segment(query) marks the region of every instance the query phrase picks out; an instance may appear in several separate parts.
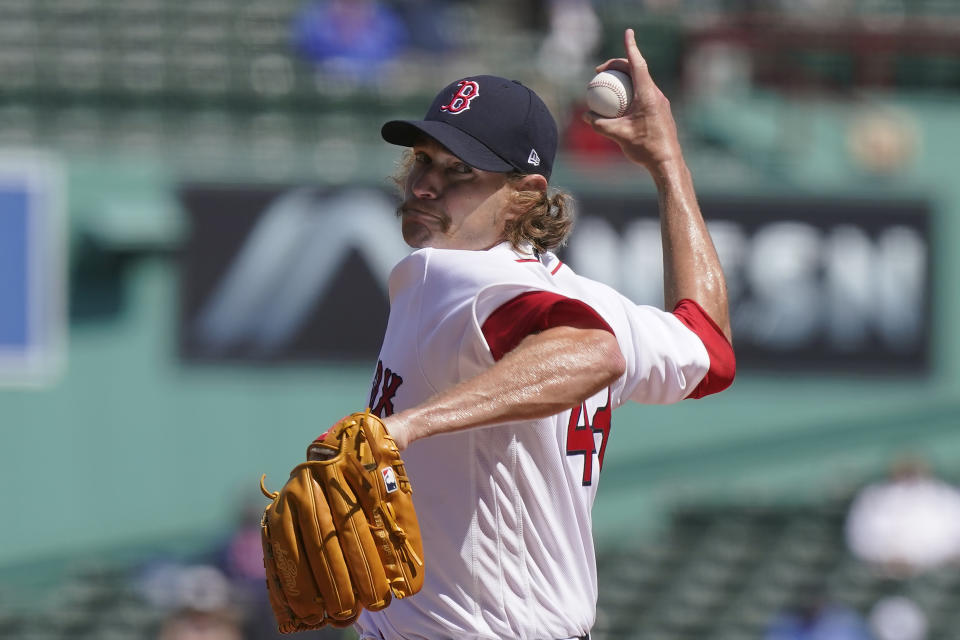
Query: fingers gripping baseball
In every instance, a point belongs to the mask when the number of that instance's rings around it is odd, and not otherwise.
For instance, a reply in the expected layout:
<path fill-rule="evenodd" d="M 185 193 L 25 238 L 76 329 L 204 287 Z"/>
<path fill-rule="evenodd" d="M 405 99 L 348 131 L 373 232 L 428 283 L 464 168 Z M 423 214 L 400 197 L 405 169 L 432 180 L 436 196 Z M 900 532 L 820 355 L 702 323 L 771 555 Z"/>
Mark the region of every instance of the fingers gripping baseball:
<path fill-rule="evenodd" d="M 597 71 L 615 70 L 630 74 L 633 90 L 632 100 L 624 115 L 618 118 L 603 118 L 592 112 L 585 113 L 584 119 L 600 134 L 616 142 L 631 161 L 651 169 L 677 156 L 680 150 L 676 129 L 669 102 L 650 75 L 648 66 L 636 43 L 633 29 L 626 29 L 624 36 L 626 58 L 610 59 L 597 67 Z"/>

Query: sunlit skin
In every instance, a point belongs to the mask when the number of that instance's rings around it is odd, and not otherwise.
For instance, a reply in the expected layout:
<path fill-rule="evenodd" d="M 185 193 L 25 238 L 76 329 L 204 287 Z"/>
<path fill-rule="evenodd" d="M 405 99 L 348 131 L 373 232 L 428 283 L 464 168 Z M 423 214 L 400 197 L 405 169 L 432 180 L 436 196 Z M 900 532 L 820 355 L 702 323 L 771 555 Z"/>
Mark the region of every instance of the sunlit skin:
<path fill-rule="evenodd" d="M 604 330 L 557 327 L 528 337 L 512 352 L 484 374 L 465 382 L 419 406 L 386 418 L 385 423 L 402 451 L 412 440 L 447 431 L 517 419 L 550 415 L 569 408 L 610 383 L 623 373 L 625 363 L 614 336 Z M 469 166 L 434 140 L 426 138 L 413 147 L 413 164 L 406 178 L 404 203 L 398 208 L 404 240 L 413 248 L 425 248 L 483 250 L 504 242 L 504 223 L 516 214 L 512 206 L 512 194 L 518 190 L 547 190 L 547 181 L 542 175 L 533 174 L 511 181 L 506 174 L 480 170 Z"/>
<path fill-rule="evenodd" d="M 525 420 L 549 416 L 576 405 L 621 377 L 627 367 L 615 335 L 603 330 L 558 326 L 530 335 L 493 366 L 418 405 L 385 418 L 385 424 L 401 450 L 419 438 L 514 420 Z M 682 298 L 695 299 L 730 337 L 725 279 L 698 206 L 691 176 L 684 161 L 669 103 L 654 83 L 636 43 L 632 28 L 624 31 L 625 58 L 610 59 L 596 70 L 611 68 L 630 72 L 634 86 L 634 99 L 628 112 L 621 118 L 608 119 L 589 114 L 585 117 L 598 133 L 618 142 L 627 158 L 648 170 L 658 188 L 664 250 L 665 302 L 669 310 Z M 504 222 L 512 215 L 510 193 L 516 186 L 503 175 L 472 169 L 436 142 L 427 140 L 413 148 L 416 160 L 406 183 L 404 204 L 399 208 L 404 240 L 413 247 L 487 249 L 503 241 Z M 524 177 L 525 188 L 546 189 L 546 179 L 537 175 Z"/>
<path fill-rule="evenodd" d="M 633 78 L 634 96 L 628 112 L 621 118 L 602 118 L 589 111 L 583 118 L 593 126 L 594 130 L 616 142 L 629 160 L 647 169 L 657 187 L 660 202 L 664 263 L 664 303 L 666 309 L 672 309 L 681 299 L 688 298 L 696 301 L 719 326 L 728 340 L 733 341 L 729 317 L 727 287 L 719 259 L 698 205 L 691 175 L 684 160 L 670 103 L 651 78 L 647 64 L 636 43 L 634 31 L 628 28 L 624 33 L 625 58 L 609 59 L 595 70 L 615 69 L 628 73 Z"/>
<path fill-rule="evenodd" d="M 515 215 L 512 197 L 518 187 L 546 190 L 546 180 L 540 175 L 525 176 L 519 185 L 508 181 L 507 174 L 482 170 L 471 167 L 434 140 L 426 138 L 412 148 L 413 162 L 404 187 L 404 201 L 398 209 L 403 237 L 407 244 L 415 248 L 483 250 L 491 248 L 504 240 L 504 228 L 506 221 Z"/>

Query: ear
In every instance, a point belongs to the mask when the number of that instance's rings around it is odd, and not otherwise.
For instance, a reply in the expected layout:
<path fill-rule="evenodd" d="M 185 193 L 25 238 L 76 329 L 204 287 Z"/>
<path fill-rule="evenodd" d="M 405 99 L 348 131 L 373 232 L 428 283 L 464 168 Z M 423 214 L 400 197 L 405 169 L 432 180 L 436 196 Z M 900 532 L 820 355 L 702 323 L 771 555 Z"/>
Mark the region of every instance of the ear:
<path fill-rule="evenodd" d="M 539 193 L 544 198 L 547 190 L 547 181 L 545 177 L 539 174 L 528 174 L 522 176 L 511 178 L 509 182 L 513 192 L 514 199 L 512 204 L 507 211 L 507 219 L 512 219 L 525 214 L 529 210 L 530 202 L 527 197 L 519 198 L 521 194 Z"/>
<path fill-rule="evenodd" d="M 528 174 L 519 179 L 515 184 L 515 188 L 519 191 L 534 191 L 545 192 L 547 191 L 548 183 L 545 177 L 539 174 Z"/>

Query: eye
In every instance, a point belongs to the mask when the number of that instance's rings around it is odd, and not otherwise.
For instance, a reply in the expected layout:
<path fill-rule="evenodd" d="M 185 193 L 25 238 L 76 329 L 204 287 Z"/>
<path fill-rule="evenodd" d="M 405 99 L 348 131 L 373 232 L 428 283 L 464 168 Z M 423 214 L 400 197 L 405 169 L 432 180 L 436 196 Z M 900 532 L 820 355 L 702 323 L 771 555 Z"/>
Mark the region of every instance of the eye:
<path fill-rule="evenodd" d="M 416 163 L 421 164 L 428 164 L 430 161 L 430 157 L 425 153 L 421 151 L 416 151 L 413 156 Z"/>
<path fill-rule="evenodd" d="M 463 174 L 465 175 L 474 172 L 472 167 L 461 162 L 457 162 L 450 165 L 450 170 L 456 173 Z"/>

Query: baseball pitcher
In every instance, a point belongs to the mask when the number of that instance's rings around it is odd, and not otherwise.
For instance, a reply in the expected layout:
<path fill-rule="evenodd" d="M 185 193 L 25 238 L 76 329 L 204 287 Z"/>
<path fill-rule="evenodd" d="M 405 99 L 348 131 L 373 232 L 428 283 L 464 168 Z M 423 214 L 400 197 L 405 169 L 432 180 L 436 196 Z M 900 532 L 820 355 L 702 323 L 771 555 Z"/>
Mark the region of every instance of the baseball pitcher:
<path fill-rule="evenodd" d="M 558 141 L 556 122 L 540 98 L 526 86 L 504 78 L 482 75 L 460 78 L 439 91 L 423 120 L 386 122 L 381 133 L 385 141 L 408 149 L 399 179 L 404 194 L 398 212 L 401 234 L 414 251 L 394 267 L 389 280 L 390 314 L 369 397 L 369 412 L 392 438 L 383 459 L 402 472 L 400 486 L 409 487 L 417 518 L 400 521 L 408 548 L 395 544 L 401 593 L 373 595 L 373 606 L 342 607 L 337 622 L 354 623 L 362 639 L 552 640 L 587 639 L 595 619 L 598 588 L 590 515 L 611 434 L 613 410 L 626 402 L 671 403 L 719 392 L 731 384 L 735 369 L 724 276 L 695 197 L 668 102 L 651 78 L 631 30 L 625 31 L 626 56 L 597 67 L 628 73 L 634 86 L 631 103 L 622 117 L 585 116 L 596 132 L 617 142 L 628 159 L 650 174 L 658 188 L 662 229 L 666 310 L 635 304 L 612 288 L 580 276 L 551 252 L 564 243 L 571 229 L 571 200 L 550 183 Z M 344 441 L 367 442 L 352 436 L 324 445 L 333 456 Z M 383 539 L 392 539 L 388 522 Z"/>

